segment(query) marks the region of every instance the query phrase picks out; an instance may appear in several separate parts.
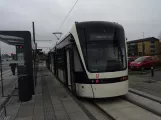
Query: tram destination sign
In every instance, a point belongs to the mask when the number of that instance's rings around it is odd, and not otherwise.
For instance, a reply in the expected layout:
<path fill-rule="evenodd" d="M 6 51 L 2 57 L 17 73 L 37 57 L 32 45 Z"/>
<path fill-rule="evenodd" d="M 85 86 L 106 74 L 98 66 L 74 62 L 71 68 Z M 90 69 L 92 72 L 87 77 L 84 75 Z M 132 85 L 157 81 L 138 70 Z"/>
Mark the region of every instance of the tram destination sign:
<path fill-rule="evenodd" d="M 90 40 L 93 41 L 106 40 L 113 40 L 113 35 L 111 34 L 106 34 L 108 33 L 104 34 L 90 34 Z"/>

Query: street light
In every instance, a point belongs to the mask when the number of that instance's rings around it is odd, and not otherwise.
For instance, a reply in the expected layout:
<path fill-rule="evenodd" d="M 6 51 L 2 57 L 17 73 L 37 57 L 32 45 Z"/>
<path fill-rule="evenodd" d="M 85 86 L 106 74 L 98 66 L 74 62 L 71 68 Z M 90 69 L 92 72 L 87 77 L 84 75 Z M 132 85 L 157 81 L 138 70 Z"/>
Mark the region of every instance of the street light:
<path fill-rule="evenodd" d="M 4 91 L 3 84 L 3 80 L 2 67 L 2 63 L 1 50 L 1 40 L 0 42 L 0 68 L 1 80 L 1 85 L 2 93 L 2 97 L 4 97 Z"/>
<path fill-rule="evenodd" d="M 143 35 L 142 44 L 142 54 L 144 57 L 144 52 L 145 46 L 143 41 L 144 37 L 144 33 L 143 31 Z"/>

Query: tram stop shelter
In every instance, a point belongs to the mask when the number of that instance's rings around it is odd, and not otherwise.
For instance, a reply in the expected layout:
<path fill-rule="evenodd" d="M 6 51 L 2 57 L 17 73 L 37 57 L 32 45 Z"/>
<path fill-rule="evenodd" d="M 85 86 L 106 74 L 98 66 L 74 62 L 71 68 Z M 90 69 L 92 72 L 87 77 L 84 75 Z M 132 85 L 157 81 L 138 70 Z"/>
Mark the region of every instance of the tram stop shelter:
<path fill-rule="evenodd" d="M 1 41 L 7 44 L 12 45 L 23 45 L 24 43 L 24 39 L 20 37 L 11 36 L 5 35 L 1 35 L 0 33 L 0 41 Z"/>
<path fill-rule="evenodd" d="M 33 64 L 34 66 L 33 59 L 33 48 L 34 44 L 32 44 L 31 37 L 31 35 L 29 31 L 0 31 L 0 41 L 5 43 L 9 45 L 12 45 L 16 47 L 16 51 L 17 69 L 18 79 L 19 97 L 20 101 L 27 101 L 32 99 L 32 95 L 34 94 L 35 80 L 33 79 L 35 79 L 33 71 Z M 24 97 L 22 98 L 20 95 L 23 95 Z M 24 94 L 24 93 L 27 94 L 24 96 Z"/>

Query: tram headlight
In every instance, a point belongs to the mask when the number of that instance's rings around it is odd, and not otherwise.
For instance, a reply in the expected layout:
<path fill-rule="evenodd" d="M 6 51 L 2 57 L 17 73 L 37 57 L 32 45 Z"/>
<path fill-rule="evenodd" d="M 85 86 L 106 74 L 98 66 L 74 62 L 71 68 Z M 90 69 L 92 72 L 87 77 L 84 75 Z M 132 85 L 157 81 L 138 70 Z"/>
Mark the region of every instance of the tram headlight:
<path fill-rule="evenodd" d="M 128 77 L 126 76 L 124 76 L 120 78 L 122 79 L 120 80 L 124 81 L 128 79 Z"/>
<path fill-rule="evenodd" d="M 96 80 L 96 83 L 99 83 L 99 80 Z"/>

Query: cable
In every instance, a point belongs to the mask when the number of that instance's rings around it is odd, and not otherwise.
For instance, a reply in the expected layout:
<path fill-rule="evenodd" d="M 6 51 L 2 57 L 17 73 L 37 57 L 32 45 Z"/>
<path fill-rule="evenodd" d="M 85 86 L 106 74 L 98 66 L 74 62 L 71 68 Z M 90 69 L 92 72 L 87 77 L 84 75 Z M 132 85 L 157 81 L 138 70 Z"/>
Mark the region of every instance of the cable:
<path fill-rule="evenodd" d="M 56 31 L 59 31 L 62 26 L 72 11 L 76 4 L 77 4 L 78 0 L 77 0 L 67 15 L 61 24 L 58 30 Z"/>

